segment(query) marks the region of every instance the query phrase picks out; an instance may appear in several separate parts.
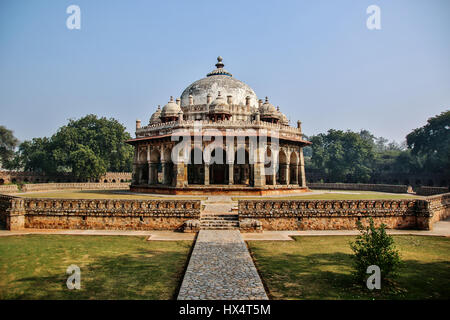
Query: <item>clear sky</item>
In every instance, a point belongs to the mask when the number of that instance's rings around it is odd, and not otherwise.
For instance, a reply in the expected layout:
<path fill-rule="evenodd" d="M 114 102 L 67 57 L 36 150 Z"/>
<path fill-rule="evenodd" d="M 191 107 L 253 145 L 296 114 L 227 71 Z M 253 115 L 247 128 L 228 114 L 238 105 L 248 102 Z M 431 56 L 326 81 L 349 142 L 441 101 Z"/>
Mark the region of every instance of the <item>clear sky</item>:
<path fill-rule="evenodd" d="M 303 131 L 308 135 L 324 132 L 331 128 L 356 130 L 367 129 L 376 135 L 400 141 L 414 128 L 424 125 L 428 118 L 450 108 L 450 0 L 413 0 L 245 1 L 241 0 L 213 1 L 185 1 L 41 0 L 37 1 L 0 0 L 0 124 L 12 129 L 20 140 L 51 135 L 70 118 L 78 118 L 89 113 L 116 118 L 125 125 L 133 136 L 137 117 L 146 123 L 158 104 L 164 105 L 171 95 L 178 97 L 187 86 L 213 69 L 218 55 L 223 56 L 226 69 L 251 86 L 261 99 L 268 95 L 272 104 L 279 105 L 294 126 L 298 118 L 303 122 Z M 73 3 L 81 8 L 81 30 L 69 30 L 66 26 L 66 8 Z M 367 7 L 373 3 L 381 8 L 381 30 L 367 30 Z"/>

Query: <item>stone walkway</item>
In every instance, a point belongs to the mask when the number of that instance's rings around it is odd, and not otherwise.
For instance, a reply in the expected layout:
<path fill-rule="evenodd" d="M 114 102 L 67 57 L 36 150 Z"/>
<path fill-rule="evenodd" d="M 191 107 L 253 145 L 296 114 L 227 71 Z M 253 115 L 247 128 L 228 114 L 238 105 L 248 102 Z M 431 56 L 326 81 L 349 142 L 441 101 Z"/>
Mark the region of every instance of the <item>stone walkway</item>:
<path fill-rule="evenodd" d="M 268 299 L 261 281 L 243 238 L 238 230 L 201 230 L 198 235 L 182 284 L 177 300 L 237 300 L 241 299 L 264 300 Z"/>

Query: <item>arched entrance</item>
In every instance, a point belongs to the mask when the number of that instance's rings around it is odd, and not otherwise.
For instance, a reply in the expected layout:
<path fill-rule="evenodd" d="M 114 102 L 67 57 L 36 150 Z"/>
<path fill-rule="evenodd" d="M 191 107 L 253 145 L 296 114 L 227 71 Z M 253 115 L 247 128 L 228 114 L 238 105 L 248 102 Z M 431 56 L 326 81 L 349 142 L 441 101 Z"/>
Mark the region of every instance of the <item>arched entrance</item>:
<path fill-rule="evenodd" d="M 188 165 L 188 184 L 198 184 L 203 185 L 204 183 L 204 164 L 203 153 L 201 149 L 199 148 L 193 148 L 191 151 L 189 160 Z"/>
<path fill-rule="evenodd" d="M 164 150 L 164 154 L 163 173 L 163 184 L 170 185 L 172 184 L 173 167 L 173 163 L 171 157 L 171 151 L 173 151 L 169 148 L 165 148 Z"/>
<path fill-rule="evenodd" d="M 282 150 L 280 150 L 279 155 L 279 168 L 277 176 L 277 184 L 283 185 L 287 184 L 288 180 L 287 179 L 288 170 L 287 159 L 286 153 Z"/>
<path fill-rule="evenodd" d="M 228 184 L 228 166 L 226 162 L 226 150 L 219 148 L 217 148 L 212 151 L 211 155 L 210 170 L 210 184 Z"/>
<path fill-rule="evenodd" d="M 161 184 L 162 182 L 162 175 L 161 156 L 159 150 L 155 148 L 155 149 L 151 150 L 150 157 L 150 166 L 149 170 L 150 170 L 149 174 L 150 178 L 149 184 Z"/>
<path fill-rule="evenodd" d="M 296 152 L 292 152 L 290 158 L 289 171 L 289 183 L 292 184 L 298 184 L 298 159 L 297 154 Z"/>

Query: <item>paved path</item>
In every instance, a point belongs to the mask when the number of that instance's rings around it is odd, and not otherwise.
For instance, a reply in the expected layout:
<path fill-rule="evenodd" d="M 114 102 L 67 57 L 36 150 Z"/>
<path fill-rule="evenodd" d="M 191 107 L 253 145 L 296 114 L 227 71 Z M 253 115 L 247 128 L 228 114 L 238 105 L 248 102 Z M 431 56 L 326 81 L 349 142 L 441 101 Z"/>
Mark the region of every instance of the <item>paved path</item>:
<path fill-rule="evenodd" d="M 235 230 L 202 230 L 200 231 L 187 268 L 177 300 L 209 300 L 268 299 L 262 283 L 246 246 L 239 231 Z"/>
<path fill-rule="evenodd" d="M 142 231 L 120 230 L 78 230 L 56 229 L 25 229 L 16 231 L 0 230 L 0 236 L 8 236 L 32 234 L 54 234 L 77 235 L 99 235 L 122 236 L 149 236 L 148 240 L 163 241 L 195 240 L 195 233 L 184 233 L 169 231 Z M 308 231 L 265 231 L 261 233 L 243 233 L 242 237 L 244 241 L 252 240 L 275 241 L 286 241 L 293 240 L 290 236 L 324 236 L 347 235 L 355 235 L 359 232 L 355 230 L 312 230 Z M 433 230 L 387 230 L 388 234 L 402 235 L 443 236 L 450 237 L 450 218 L 445 220 L 436 222 L 433 226 Z"/>

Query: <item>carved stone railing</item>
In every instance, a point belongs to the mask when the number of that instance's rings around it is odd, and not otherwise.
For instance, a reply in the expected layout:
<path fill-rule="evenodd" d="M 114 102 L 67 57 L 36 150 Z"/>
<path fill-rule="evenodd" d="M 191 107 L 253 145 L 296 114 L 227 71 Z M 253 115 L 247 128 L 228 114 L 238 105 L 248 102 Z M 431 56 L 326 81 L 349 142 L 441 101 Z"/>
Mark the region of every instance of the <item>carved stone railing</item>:
<path fill-rule="evenodd" d="M 0 185 L 0 193 L 11 193 L 18 192 L 19 190 L 17 185 L 13 184 L 14 185 Z"/>
<path fill-rule="evenodd" d="M 238 200 L 239 221 L 251 219 L 262 221 L 265 229 L 276 230 L 315 229 L 319 230 L 334 229 L 355 229 L 357 220 L 371 218 L 378 219 L 378 223 L 385 223 L 390 228 L 406 228 L 431 230 L 433 225 L 437 221 L 447 219 L 450 215 L 450 193 L 421 199 L 377 200 Z"/>
<path fill-rule="evenodd" d="M 27 215 L 39 215 L 92 216 L 107 216 L 111 217 L 130 216 L 159 217 L 175 217 L 198 218 L 200 214 L 201 206 L 200 200 L 133 200 L 111 199 L 52 199 L 42 198 L 36 199 L 26 198 L 24 204 L 25 210 Z"/>
<path fill-rule="evenodd" d="M 208 120 L 184 120 L 180 122 L 174 121 L 165 123 L 151 124 L 136 130 L 136 137 L 139 138 L 149 136 L 153 136 L 164 135 L 176 129 L 194 129 L 194 124 L 201 125 L 203 129 L 252 129 L 259 130 L 257 129 L 277 130 L 281 137 L 301 138 L 302 134 L 301 129 L 285 125 L 275 123 L 271 123 L 263 121 L 248 121 L 238 120 L 234 121 L 232 120 L 218 121 L 216 122 Z"/>
<path fill-rule="evenodd" d="M 400 185 L 378 184 L 371 184 L 349 183 L 307 183 L 307 186 L 312 189 L 318 189 L 341 190 L 346 190 L 369 191 L 386 192 L 395 193 L 406 193 L 410 191 L 410 187 L 406 185 Z"/>
<path fill-rule="evenodd" d="M 403 199 L 401 200 L 239 200 L 238 205 L 240 219 L 249 218 L 261 218 L 266 217 L 270 218 L 285 217 L 313 217 L 357 216 L 416 215 L 416 199 Z"/>

